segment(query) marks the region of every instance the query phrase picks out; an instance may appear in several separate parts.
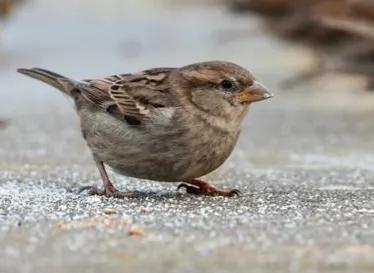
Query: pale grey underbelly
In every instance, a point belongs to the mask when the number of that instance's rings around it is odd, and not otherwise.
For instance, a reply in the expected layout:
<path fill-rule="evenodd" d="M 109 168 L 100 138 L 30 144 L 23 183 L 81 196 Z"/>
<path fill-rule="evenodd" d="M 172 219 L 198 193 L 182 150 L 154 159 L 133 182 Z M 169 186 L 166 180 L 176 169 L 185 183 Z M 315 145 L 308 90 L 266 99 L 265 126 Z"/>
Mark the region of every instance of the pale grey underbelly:
<path fill-rule="evenodd" d="M 172 182 L 185 181 L 202 176 L 212 171 L 217 168 L 225 161 L 232 151 L 237 139 L 238 134 L 230 135 L 225 134 L 217 135 L 213 130 L 187 130 L 182 128 L 170 127 L 152 129 L 146 128 L 132 127 L 123 122 L 104 113 L 89 113 L 81 115 L 81 123 L 85 138 L 95 157 L 106 164 L 111 167 L 117 172 L 127 176 L 147 179 L 159 181 L 168 181 Z"/>

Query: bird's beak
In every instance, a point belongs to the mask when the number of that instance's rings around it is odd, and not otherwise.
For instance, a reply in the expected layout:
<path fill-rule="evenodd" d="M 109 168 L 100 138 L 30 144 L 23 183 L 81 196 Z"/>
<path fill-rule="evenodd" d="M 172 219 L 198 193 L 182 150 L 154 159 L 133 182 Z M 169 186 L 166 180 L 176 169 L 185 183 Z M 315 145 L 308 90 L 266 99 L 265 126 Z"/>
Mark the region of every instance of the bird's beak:
<path fill-rule="evenodd" d="M 254 81 L 254 83 L 249 87 L 245 89 L 237 94 L 239 102 L 243 104 L 248 104 L 254 102 L 265 100 L 270 98 L 274 96 L 263 85 L 256 81 Z"/>

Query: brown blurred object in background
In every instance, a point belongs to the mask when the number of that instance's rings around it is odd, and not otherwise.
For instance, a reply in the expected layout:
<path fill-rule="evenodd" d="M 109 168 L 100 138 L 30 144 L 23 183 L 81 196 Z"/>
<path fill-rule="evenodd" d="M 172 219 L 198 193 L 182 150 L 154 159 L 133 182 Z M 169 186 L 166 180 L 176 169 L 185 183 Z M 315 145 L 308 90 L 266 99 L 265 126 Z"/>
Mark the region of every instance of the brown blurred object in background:
<path fill-rule="evenodd" d="M 292 0 L 264 0 L 258 1 L 238 0 L 232 0 L 230 3 L 235 11 L 241 11 L 250 10 L 258 12 L 266 15 L 273 16 L 280 16 L 288 14 L 292 8 Z"/>
<path fill-rule="evenodd" d="M 368 88 L 373 88 L 374 76 L 374 0 L 300 0 L 296 1 L 290 0 L 227 0 L 235 12 L 251 11 L 264 15 L 271 31 L 284 38 L 294 40 L 300 41 L 309 45 L 315 49 L 320 61 L 319 65 L 299 78 L 304 79 L 320 75 L 328 71 L 336 71 L 353 74 L 361 75 L 368 79 Z"/>
<path fill-rule="evenodd" d="M 25 1 L 23 0 L 0 0 L 0 18 L 7 18 L 10 14 L 14 7 L 19 3 Z"/>
<path fill-rule="evenodd" d="M 2 17 L 6 17 L 9 13 L 12 7 L 13 1 L 11 0 L 0 0 L 0 16 Z"/>
<path fill-rule="evenodd" d="M 353 16 L 357 16 L 362 18 L 363 19 L 374 20 L 374 1 L 372 0 L 349 0 L 348 3 L 350 9 Z"/>

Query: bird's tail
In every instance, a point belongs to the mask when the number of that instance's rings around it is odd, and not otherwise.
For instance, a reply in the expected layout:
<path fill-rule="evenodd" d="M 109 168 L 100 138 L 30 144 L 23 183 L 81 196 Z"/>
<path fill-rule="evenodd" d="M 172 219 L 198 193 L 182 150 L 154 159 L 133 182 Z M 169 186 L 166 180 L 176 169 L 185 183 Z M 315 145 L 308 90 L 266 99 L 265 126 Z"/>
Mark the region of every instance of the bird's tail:
<path fill-rule="evenodd" d="M 73 96 L 72 92 L 74 91 L 78 82 L 58 74 L 44 69 L 39 68 L 25 69 L 21 68 L 17 70 L 18 72 L 39 80 L 48 84 L 58 89 L 64 93 L 70 95 L 68 96 Z"/>

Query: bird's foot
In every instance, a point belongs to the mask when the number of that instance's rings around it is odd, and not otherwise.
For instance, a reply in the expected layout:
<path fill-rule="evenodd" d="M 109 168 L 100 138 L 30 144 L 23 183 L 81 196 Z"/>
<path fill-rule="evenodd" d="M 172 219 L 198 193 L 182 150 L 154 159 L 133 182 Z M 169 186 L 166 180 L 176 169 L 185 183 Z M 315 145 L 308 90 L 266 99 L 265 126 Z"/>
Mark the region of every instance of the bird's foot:
<path fill-rule="evenodd" d="M 132 197 L 136 196 L 136 192 L 123 192 L 119 191 L 113 187 L 114 188 L 106 188 L 100 189 L 96 187 L 92 186 L 86 186 L 79 189 L 78 193 L 82 193 L 84 191 L 88 191 L 89 196 L 90 195 L 94 195 L 110 197 L 115 198 L 120 198 L 120 199 Z"/>
<path fill-rule="evenodd" d="M 186 192 L 192 194 L 198 195 L 215 196 L 223 196 L 227 197 L 240 196 L 241 192 L 240 191 L 236 189 L 228 190 L 224 190 L 218 189 L 212 185 L 210 183 L 199 180 L 192 180 L 187 182 L 183 183 L 178 186 L 177 190 L 180 190 L 181 188 L 185 188 Z"/>

